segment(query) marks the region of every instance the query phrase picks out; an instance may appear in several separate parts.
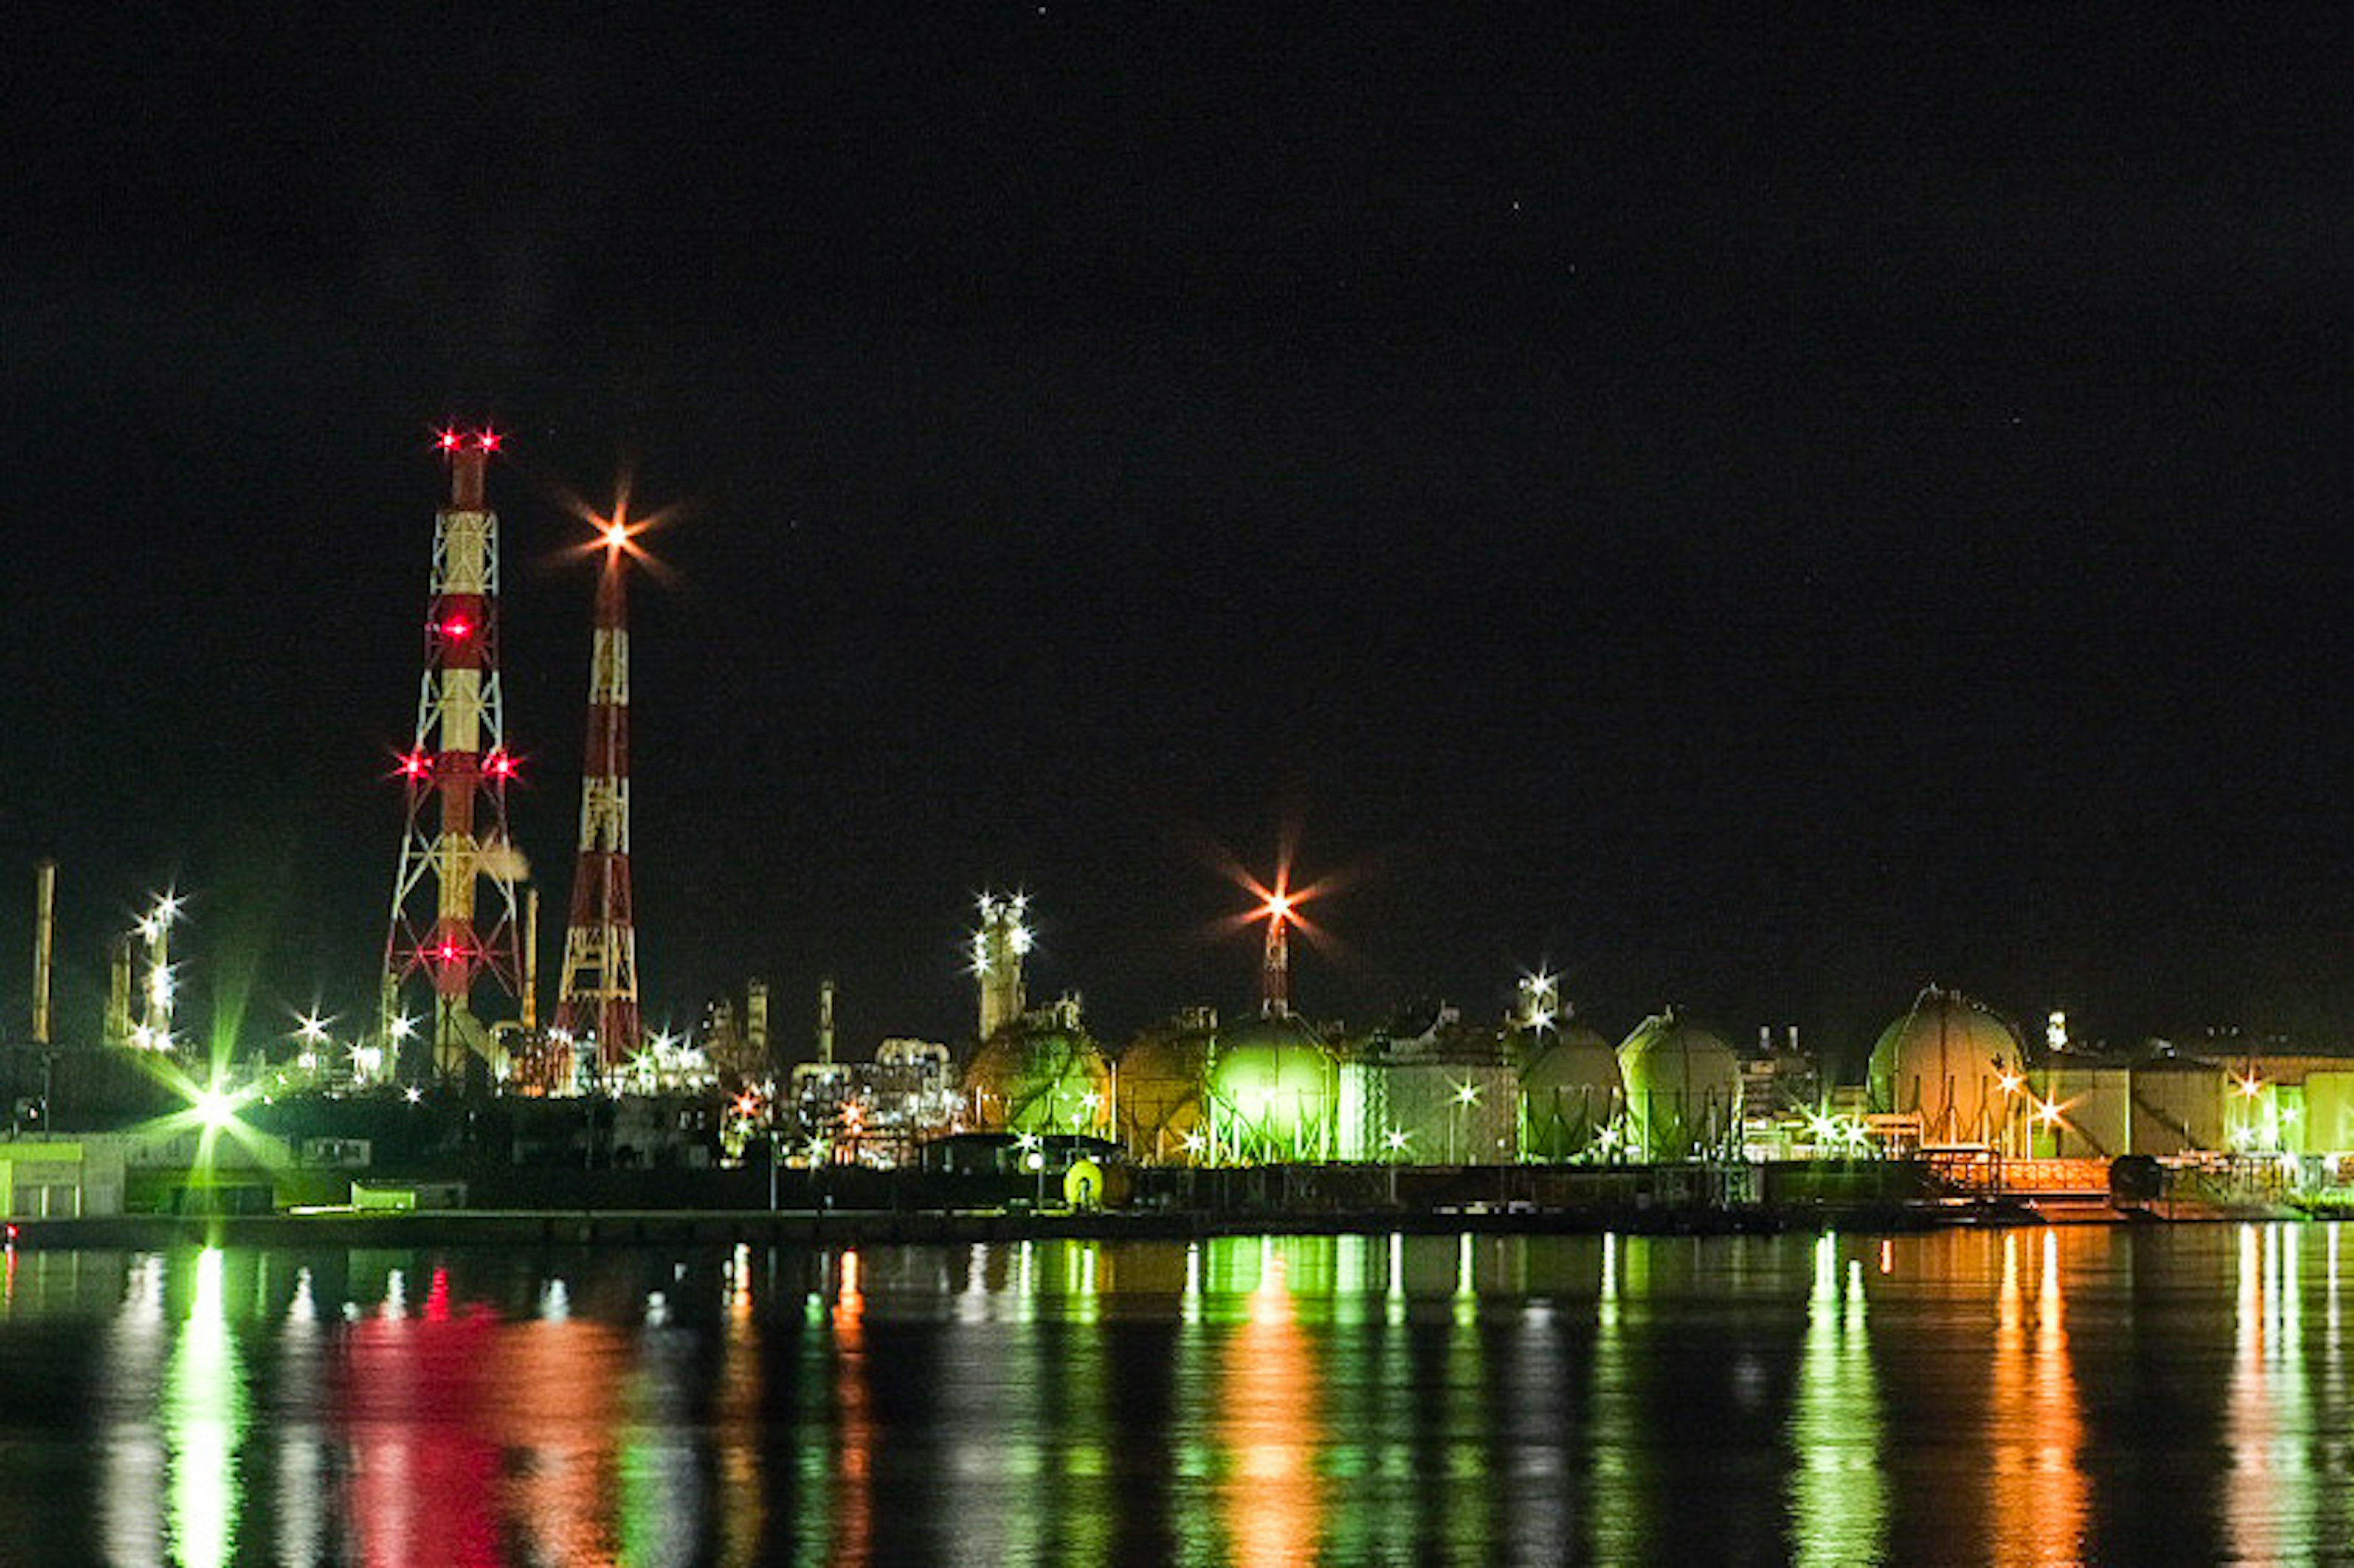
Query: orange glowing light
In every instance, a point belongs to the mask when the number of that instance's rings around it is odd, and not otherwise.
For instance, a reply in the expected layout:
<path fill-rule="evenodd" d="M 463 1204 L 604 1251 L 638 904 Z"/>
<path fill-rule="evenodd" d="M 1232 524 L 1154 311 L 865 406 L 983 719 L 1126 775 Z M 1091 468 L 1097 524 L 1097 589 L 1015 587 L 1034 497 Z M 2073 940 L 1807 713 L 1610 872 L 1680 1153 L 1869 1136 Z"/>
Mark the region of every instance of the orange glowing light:
<path fill-rule="evenodd" d="M 2260 1094 L 2262 1086 L 2260 1080 L 2252 1075 L 2243 1079 L 2238 1080 L 2239 1092 L 2245 1097 L 2253 1099 Z"/>
<path fill-rule="evenodd" d="M 1344 889 L 1355 877 L 1350 869 L 1320 875 L 1306 885 L 1293 885 L 1291 847 L 1286 841 L 1271 885 L 1246 869 L 1233 854 L 1215 843 L 1204 845 L 1205 862 L 1252 899 L 1250 906 L 1213 922 L 1203 933 L 1211 939 L 1225 938 L 1264 922 L 1270 935 L 1296 931 L 1319 951 L 1345 962 L 1353 960 L 1350 948 L 1335 934 L 1305 914 L 1302 906 Z"/>

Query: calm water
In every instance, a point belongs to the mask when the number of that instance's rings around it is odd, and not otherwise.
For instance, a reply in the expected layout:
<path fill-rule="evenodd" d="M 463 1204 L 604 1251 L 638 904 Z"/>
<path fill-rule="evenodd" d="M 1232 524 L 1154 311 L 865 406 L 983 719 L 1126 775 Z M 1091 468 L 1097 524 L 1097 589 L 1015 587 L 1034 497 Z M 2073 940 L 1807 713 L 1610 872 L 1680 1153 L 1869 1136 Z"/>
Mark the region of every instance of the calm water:
<path fill-rule="evenodd" d="M 1549 1562 L 2354 1562 L 2354 1407 L 2345 1371 L 2338 1226 L 2209 1226 L 1809 1238 L 1305 1238 L 794 1252 L 21 1254 L 9 1260 L 0 1318 L 0 1562 L 12 1563 L 1493 1563 Z"/>

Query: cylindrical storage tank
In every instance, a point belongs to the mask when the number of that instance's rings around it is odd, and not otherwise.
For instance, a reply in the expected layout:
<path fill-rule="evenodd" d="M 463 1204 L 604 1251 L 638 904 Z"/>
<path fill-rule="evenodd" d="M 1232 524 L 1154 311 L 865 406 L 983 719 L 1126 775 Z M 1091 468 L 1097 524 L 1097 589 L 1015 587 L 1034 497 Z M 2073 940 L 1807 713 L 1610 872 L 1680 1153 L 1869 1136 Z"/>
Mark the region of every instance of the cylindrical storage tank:
<path fill-rule="evenodd" d="M 964 1071 L 963 1087 L 967 1114 L 976 1130 L 1023 1133 L 1080 1133 L 1104 1137 L 1109 1133 L 1111 1074 L 1108 1059 L 1087 1034 L 1052 1027 L 1038 1029 L 1017 1027 L 1002 1031 L 981 1048 Z"/>
<path fill-rule="evenodd" d="M 1257 1020 L 1220 1033 L 1211 1054 L 1208 1076 L 1208 1157 L 1222 1162 L 1265 1163 L 1323 1160 L 1334 1158 L 1339 1069 L 1334 1055 L 1302 1020 L 1288 1016 Z"/>
<path fill-rule="evenodd" d="M 1149 1036 L 1133 1044 L 1120 1057 L 1118 1078 L 1119 1119 L 1121 1137 L 1134 1158 L 1161 1163 L 1187 1163 L 1206 1150 L 1206 1089 L 1213 1035 L 1204 1032 Z"/>
<path fill-rule="evenodd" d="M 1737 1054 L 1721 1036 L 1680 1019 L 1671 1009 L 1645 1020 L 1618 1047 L 1617 1057 L 1625 1086 L 1629 1148 L 1637 1159 L 1656 1161 L 1698 1158 L 1728 1148 L 1738 1134 L 1741 1099 L 1741 1077 Z"/>
<path fill-rule="evenodd" d="M 2306 1151 L 2316 1154 L 2343 1154 L 2354 1150 L 2354 1071 L 2325 1070 L 2311 1072 L 2306 1079 L 2305 1129 Z"/>
<path fill-rule="evenodd" d="M 1869 1072 L 1871 1101 L 1875 1111 L 1919 1117 L 1924 1146 L 1976 1146 L 2016 1151 L 2027 1120 L 2023 1054 L 2018 1033 L 2001 1017 L 1965 995 L 1931 986 L 1921 991 L 1910 1010 L 1884 1029 L 1872 1053 Z"/>
<path fill-rule="evenodd" d="M 1584 1024 L 1573 1023 L 1531 1045 L 1522 1063 L 1519 1085 L 1519 1146 L 1522 1159 L 1553 1163 L 1580 1159 L 1590 1153 L 1603 1130 L 1618 1118 L 1624 1107 L 1624 1080 L 1617 1053 L 1606 1039 Z"/>

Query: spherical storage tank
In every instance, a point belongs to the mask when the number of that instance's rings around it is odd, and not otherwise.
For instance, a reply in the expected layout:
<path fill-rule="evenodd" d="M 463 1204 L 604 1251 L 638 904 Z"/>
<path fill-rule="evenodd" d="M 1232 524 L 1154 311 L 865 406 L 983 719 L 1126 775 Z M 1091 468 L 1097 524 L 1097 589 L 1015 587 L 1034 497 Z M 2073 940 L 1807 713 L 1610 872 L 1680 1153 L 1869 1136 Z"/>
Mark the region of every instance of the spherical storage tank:
<path fill-rule="evenodd" d="M 1883 1030 L 1871 1054 L 1869 1072 L 1871 1101 L 1877 1111 L 1920 1116 L 1922 1142 L 1930 1145 L 2006 1146 L 2022 1124 L 2023 1052 L 2018 1033 L 2006 1021 L 1964 994 L 1930 986 L 1920 991 L 1912 1007 Z"/>
<path fill-rule="evenodd" d="M 1214 1036 L 1205 1031 L 1149 1036 L 1131 1044 L 1119 1059 L 1119 1111 L 1123 1139 L 1138 1158 L 1154 1161 L 1182 1161 L 1201 1150 L 1206 1137 L 1206 1083 Z"/>
<path fill-rule="evenodd" d="M 1732 1047 L 1717 1034 L 1683 1021 L 1670 1009 L 1647 1019 L 1618 1046 L 1617 1058 L 1624 1079 L 1630 1149 L 1639 1159 L 1668 1161 L 1693 1158 L 1726 1147 L 1737 1132 L 1740 1111 L 1741 1080 L 1738 1059 Z"/>
<path fill-rule="evenodd" d="M 1214 1159 L 1242 1162 L 1279 1162 L 1328 1160 L 1334 1156 L 1339 1070 L 1333 1054 L 1301 1019 L 1281 1016 L 1255 1020 L 1220 1033 L 1211 1054 L 1208 1079 L 1209 1147 Z"/>
<path fill-rule="evenodd" d="M 966 1069 L 963 1080 L 967 1107 L 977 1129 L 1044 1134 L 1050 1132 L 1103 1134 L 1109 1129 L 1110 1068 L 1106 1056 L 1083 1031 L 1064 1028 L 1017 1026 L 1002 1031 L 981 1048 Z"/>
<path fill-rule="evenodd" d="M 1617 1118 L 1624 1105 L 1624 1082 L 1617 1053 L 1606 1039 L 1584 1024 L 1573 1023 L 1530 1043 L 1524 1053 L 1520 1070 L 1520 1146 L 1522 1159 L 1555 1162 L 1579 1159 L 1591 1151 L 1602 1130 Z"/>

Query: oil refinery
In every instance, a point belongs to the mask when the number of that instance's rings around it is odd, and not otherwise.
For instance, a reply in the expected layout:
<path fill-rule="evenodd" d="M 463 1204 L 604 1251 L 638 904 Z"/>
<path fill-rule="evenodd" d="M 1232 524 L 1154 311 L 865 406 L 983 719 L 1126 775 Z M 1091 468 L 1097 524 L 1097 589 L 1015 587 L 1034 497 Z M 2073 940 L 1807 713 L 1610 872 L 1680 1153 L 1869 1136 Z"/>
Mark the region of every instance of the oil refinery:
<path fill-rule="evenodd" d="M 1295 989 L 1290 947 L 1313 889 L 1246 880 L 1255 901 L 1232 924 L 1263 927 L 1257 998 L 1231 1013 L 1195 999 L 1124 1041 L 1099 1038 L 1076 990 L 1034 1004 L 1024 973 L 1035 943 L 1028 893 L 981 893 L 969 937 L 973 1033 L 952 1042 L 896 1033 L 846 1051 L 836 1042 L 837 987 L 824 980 L 800 1027 L 780 1026 L 765 980 L 708 1004 L 696 1029 L 675 1035 L 645 1024 L 631 874 L 628 581 L 644 520 L 589 514 L 596 561 L 576 856 L 552 1008 L 541 1007 L 539 891 L 510 828 L 518 754 L 508 733 L 501 641 L 501 531 L 486 482 L 501 437 L 451 429 L 438 440 L 449 483 L 431 532 L 414 730 L 392 768 L 402 796 L 374 1016 L 347 1039 L 314 1011 L 275 1049 L 201 1047 L 175 1019 L 174 931 L 190 917 L 182 892 L 167 888 L 111 944 L 104 1012 L 86 1035 L 51 1009 L 59 866 L 37 863 L 29 1033 L 0 1053 L 13 1136 L 0 1150 L 0 1210 L 14 1220 L 355 1203 L 377 1189 L 429 1197 L 471 1181 L 478 1202 L 586 1205 L 599 1192 L 646 1207 L 779 1205 L 899 1171 L 981 1178 L 937 1206 L 1268 1202 L 1266 1184 L 1198 1180 L 1215 1172 L 1286 1172 L 1276 1202 L 1303 1212 L 1391 1213 L 1411 1203 L 1534 1212 L 1804 1212 L 1824 1202 L 1898 1203 L 1924 1214 L 2005 1204 L 2283 1202 L 2334 1207 L 2354 1138 L 2354 1060 L 2223 1035 L 2118 1053 L 2078 1049 L 2057 1012 L 2037 1037 L 1964 992 L 1928 984 L 1871 1041 L 1837 1042 L 1837 1060 L 1869 1053 L 1861 1082 L 1840 1083 L 1789 1029 L 1760 1029 L 1753 1048 L 1673 1004 L 1631 1022 L 1614 1044 L 1548 971 L 1518 976 L 1515 1005 L 1492 1018 L 1438 1003 L 1363 1027 L 1320 1021 Z"/>

